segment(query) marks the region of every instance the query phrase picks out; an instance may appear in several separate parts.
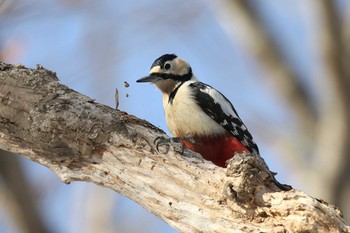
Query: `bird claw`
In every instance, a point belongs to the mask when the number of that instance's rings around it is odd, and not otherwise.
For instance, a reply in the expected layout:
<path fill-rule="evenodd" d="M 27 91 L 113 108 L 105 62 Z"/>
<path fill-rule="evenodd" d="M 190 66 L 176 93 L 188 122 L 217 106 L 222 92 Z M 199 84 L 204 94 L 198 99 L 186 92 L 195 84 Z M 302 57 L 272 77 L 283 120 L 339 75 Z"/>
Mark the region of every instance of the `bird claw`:
<path fill-rule="evenodd" d="M 156 147 L 156 151 L 159 152 L 159 146 L 161 146 L 166 145 L 166 149 L 165 154 L 167 154 L 169 152 L 170 148 L 170 138 L 166 138 L 162 136 L 157 137 L 154 141 L 154 143 Z"/>
<path fill-rule="evenodd" d="M 188 135 L 184 135 L 186 136 L 178 137 L 172 137 L 168 138 L 161 136 L 157 137 L 154 141 L 155 147 L 156 145 L 156 149 L 159 153 L 159 146 L 163 146 L 164 144 L 166 147 L 166 151 L 163 153 L 167 154 L 169 152 L 170 148 L 170 146 L 180 147 L 181 154 L 185 154 L 184 153 L 185 148 L 181 142 L 183 140 L 189 141 L 193 143 L 195 142 L 192 136 Z"/>
<path fill-rule="evenodd" d="M 177 146 L 181 148 L 181 153 L 182 155 L 184 151 L 184 147 L 178 139 L 179 138 L 168 138 L 161 136 L 159 137 L 157 137 L 154 141 L 155 146 L 156 144 L 156 149 L 159 153 L 159 147 L 162 146 L 166 146 L 166 151 L 163 153 L 166 154 L 169 152 L 171 146 Z"/>

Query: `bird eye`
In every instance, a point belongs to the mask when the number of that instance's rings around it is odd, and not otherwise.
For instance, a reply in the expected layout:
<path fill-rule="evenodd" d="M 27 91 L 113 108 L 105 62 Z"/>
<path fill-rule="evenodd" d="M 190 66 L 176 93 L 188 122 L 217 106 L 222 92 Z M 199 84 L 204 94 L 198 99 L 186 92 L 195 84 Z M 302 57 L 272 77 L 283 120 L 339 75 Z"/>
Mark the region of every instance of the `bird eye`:
<path fill-rule="evenodd" d="M 165 70 L 169 70 L 171 67 L 172 66 L 168 63 L 167 62 L 164 66 Z"/>

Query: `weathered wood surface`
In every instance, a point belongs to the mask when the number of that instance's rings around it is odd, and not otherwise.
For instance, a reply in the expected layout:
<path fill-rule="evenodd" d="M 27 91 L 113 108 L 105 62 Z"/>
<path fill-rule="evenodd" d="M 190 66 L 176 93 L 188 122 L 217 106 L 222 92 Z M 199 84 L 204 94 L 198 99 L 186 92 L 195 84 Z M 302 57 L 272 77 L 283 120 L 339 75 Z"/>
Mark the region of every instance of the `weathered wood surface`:
<path fill-rule="evenodd" d="M 34 69 L 0 63 L 0 148 L 20 155 L 48 167 L 66 183 L 74 181 L 86 181 L 110 188 L 134 200 L 181 232 L 316 232 L 349 232 L 350 228 L 345 223 L 339 210 L 333 206 L 309 196 L 299 190 L 281 191 L 275 184 L 262 159 L 246 155 L 237 155 L 230 163 L 228 169 L 224 169 L 202 160 L 198 154 L 187 151 L 182 155 L 171 149 L 167 155 L 155 151 L 153 141 L 158 136 L 164 136 L 163 132 L 147 122 L 130 115 L 97 103 L 88 97 L 78 93 L 59 83 L 55 74 L 41 67 Z"/>

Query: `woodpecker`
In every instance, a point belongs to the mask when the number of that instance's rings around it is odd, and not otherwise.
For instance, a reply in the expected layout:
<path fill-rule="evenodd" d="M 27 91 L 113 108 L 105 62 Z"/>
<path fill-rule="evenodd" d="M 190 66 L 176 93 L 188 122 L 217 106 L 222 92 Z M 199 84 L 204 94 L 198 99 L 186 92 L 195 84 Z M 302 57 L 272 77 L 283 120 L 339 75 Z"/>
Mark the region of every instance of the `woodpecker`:
<path fill-rule="evenodd" d="M 187 62 L 173 54 L 165 54 L 155 60 L 151 66 L 149 75 L 136 81 L 139 82 L 150 82 L 154 84 L 159 88 L 163 95 L 163 104 L 167 126 L 174 137 L 180 139 L 181 144 L 185 147 L 202 155 L 204 159 L 211 161 L 215 164 L 222 167 L 226 167 L 226 161 L 234 156 L 235 153 L 239 153 L 246 152 L 258 155 L 259 151 L 257 146 L 253 139 L 252 135 L 242 121 L 237 112 L 229 100 L 221 93 L 209 85 L 198 81 L 192 71 L 191 67 Z"/>

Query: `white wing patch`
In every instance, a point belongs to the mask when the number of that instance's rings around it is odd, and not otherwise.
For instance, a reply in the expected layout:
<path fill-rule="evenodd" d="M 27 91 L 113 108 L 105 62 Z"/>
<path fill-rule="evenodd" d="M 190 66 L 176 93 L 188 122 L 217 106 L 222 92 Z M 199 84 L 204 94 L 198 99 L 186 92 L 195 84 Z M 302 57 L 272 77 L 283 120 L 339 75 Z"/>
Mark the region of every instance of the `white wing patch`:
<path fill-rule="evenodd" d="M 229 115 L 238 118 L 238 115 L 233 111 L 232 106 L 223 96 L 223 95 L 213 88 L 209 87 L 210 86 L 205 86 L 205 88 L 199 90 L 210 95 L 214 101 L 215 103 L 220 105 L 223 112 L 227 115 Z"/>

